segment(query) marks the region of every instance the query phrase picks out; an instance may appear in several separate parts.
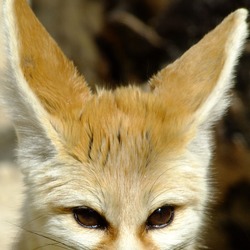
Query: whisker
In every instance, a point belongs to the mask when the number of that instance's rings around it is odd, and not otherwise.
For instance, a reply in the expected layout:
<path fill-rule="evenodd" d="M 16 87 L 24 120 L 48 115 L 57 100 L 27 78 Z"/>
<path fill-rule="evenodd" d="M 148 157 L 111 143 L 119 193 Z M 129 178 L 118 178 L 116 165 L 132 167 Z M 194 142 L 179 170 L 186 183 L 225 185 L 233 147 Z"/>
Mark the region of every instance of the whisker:
<path fill-rule="evenodd" d="M 30 220 L 25 222 L 24 226 L 26 226 L 37 220 L 38 220 L 44 217 L 45 215 L 43 214 L 38 216 L 34 218 L 33 218 Z M 46 216 L 47 216 L 48 215 L 46 215 Z"/>
<path fill-rule="evenodd" d="M 54 244 L 50 243 L 48 244 L 53 245 L 57 245 L 55 244 L 62 245 L 60 247 L 64 249 L 68 249 L 77 250 L 76 248 L 72 247 L 67 244 L 63 242 L 61 242 L 47 235 L 45 235 L 41 233 L 32 231 L 25 228 L 16 224 L 9 222 L 7 223 L 12 224 L 10 225 L 14 226 L 26 232 L 37 236 L 42 237 L 48 240 L 54 241 L 55 242 Z"/>
<path fill-rule="evenodd" d="M 47 245 L 37 247 L 32 250 L 36 250 L 41 249 L 52 246 L 57 246 L 57 244 L 59 248 L 64 249 L 70 249 L 70 248 L 62 246 L 60 246 L 58 245 L 62 243 L 52 243 L 48 244 L 45 244 Z"/>

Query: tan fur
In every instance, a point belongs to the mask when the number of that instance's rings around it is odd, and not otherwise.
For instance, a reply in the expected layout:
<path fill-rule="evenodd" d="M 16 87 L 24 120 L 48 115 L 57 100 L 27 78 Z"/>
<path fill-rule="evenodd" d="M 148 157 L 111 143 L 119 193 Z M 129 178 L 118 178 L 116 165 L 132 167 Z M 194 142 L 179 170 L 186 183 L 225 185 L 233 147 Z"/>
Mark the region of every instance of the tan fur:
<path fill-rule="evenodd" d="M 57 249 L 55 245 L 76 249 L 196 249 L 198 233 L 203 223 L 204 212 L 209 196 L 208 168 L 211 156 L 211 125 L 222 116 L 228 104 L 227 98 L 232 72 L 246 35 L 246 10 L 239 10 L 228 17 L 216 28 L 175 62 L 161 71 L 150 80 L 151 90 L 147 93 L 136 87 L 119 88 L 113 91 L 101 90 L 92 95 L 83 77 L 79 76 L 72 63 L 68 61 L 35 17 L 24 0 L 4 0 L 2 4 L 2 14 L 1 27 L 3 42 L 0 46 L 0 52 L 4 55 L 5 65 L 0 67 L 1 82 L 0 89 L 1 96 L 17 130 L 19 141 L 19 162 L 26 176 L 27 192 L 27 201 L 24 207 L 23 224 L 23 233 L 17 245 L 19 249 L 31 249 L 43 247 L 48 243 L 48 249 Z M 79 226 L 74 220 L 71 209 L 79 206 L 87 206 L 93 208 L 107 219 L 110 225 L 106 230 L 87 229 Z M 148 230 L 145 225 L 148 216 L 155 210 L 164 205 L 175 205 L 175 219 L 166 229 Z M 13 99 L 15 103 L 11 106 Z"/>
<path fill-rule="evenodd" d="M 84 102 L 90 94 L 83 77 L 79 76 L 72 62 L 67 59 L 46 31 L 41 25 L 31 10 L 27 5 L 25 1 L 15 1 L 15 14 L 18 27 L 18 39 L 22 41 L 19 45 L 19 51 L 21 60 L 20 63 L 25 76 L 31 88 L 39 98 L 46 109 L 51 115 L 55 115 L 61 118 L 69 116 L 69 117 L 78 118 L 80 114 Z"/>

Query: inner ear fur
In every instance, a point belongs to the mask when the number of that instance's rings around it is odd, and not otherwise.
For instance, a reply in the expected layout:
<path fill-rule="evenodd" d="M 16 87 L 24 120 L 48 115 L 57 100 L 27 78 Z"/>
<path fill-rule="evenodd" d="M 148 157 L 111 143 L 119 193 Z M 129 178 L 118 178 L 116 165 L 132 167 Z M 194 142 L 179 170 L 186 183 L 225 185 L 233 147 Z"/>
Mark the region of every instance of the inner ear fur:
<path fill-rule="evenodd" d="M 18 50 L 19 58 L 19 62 L 24 76 L 29 86 L 47 112 L 55 117 L 62 118 L 69 118 L 76 119 L 81 115 L 82 107 L 90 95 L 90 91 L 84 78 L 78 74 L 78 73 L 72 62 L 69 61 L 62 52 L 57 45 L 37 19 L 28 5 L 25 0 L 15 0 L 13 3 L 13 8 L 15 20 L 15 24 L 17 27 Z"/>
<path fill-rule="evenodd" d="M 198 43 L 192 47 L 179 59 L 172 64 L 168 66 L 151 79 L 150 83 L 152 91 L 165 101 L 166 106 L 170 109 L 176 110 L 176 114 L 191 116 L 199 123 L 203 123 L 206 121 L 214 121 L 218 119 L 224 111 L 228 104 L 227 95 L 231 85 L 231 80 L 235 65 L 247 35 L 247 26 L 246 22 L 247 12 L 245 9 L 240 9 L 229 15 L 219 26 L 209 33 Z"/>
<path fill-rule="evenodd" d="M 66 143 L 67 141 L 71 124 L 80 117 L 85 103 L 91 98 L 91 93 L 84 78 L 79 75 L 73 64 L 65 56 L 54 41 L 40 23 L 31 10 L 26 0 L 2 0 L 0 3 L 0 53 L 1 57 L 0 64 L 0 101 L 3 105 L 7 114 L 13 122 L 17 132 L 19 143 L 19 148 L 25 150 L 24 155 L 41 155 L 41 159 L 45 155 L 50 155 L 50 152 L 55 152 L 58 147 L 62 147 L 61 142 Z M 29 153 L 29 149 L 34 151 Z"/>

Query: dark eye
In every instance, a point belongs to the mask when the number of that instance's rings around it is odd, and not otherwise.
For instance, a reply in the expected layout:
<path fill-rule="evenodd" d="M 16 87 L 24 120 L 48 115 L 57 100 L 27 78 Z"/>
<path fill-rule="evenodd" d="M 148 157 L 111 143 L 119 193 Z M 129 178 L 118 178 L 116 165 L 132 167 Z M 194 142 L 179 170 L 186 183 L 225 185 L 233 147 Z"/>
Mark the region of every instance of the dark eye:
<path fill-rule="evenodd" d="M 99 213 L 92 209 L 87 207 L 77 207 L 77 208 L 72 209 L 75 220 L 82 226 L 86 228 L 95 229 L 104 229 L 106 228 L 108 223 L 107 222 Z"/>
<path fill-rule="evenodd" d="M 147 220 L 146 225 L 148 229 L 154 229 L 163 228 L 167 226 L 173 221 L 174 215 L 174 207 L 172 206 L 164 206 L 157 209 L 149 216 Z"/>

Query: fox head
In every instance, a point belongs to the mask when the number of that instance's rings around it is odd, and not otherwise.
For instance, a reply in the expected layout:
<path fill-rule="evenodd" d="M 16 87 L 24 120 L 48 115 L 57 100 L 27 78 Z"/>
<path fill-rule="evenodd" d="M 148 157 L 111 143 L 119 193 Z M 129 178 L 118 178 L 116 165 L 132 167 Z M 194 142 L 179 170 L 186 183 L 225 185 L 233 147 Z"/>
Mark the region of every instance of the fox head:
<path fill-rule="evenodd" d="M 197 245 L 198 235 L 203 222 L 206 205 L 209 199 L 209 167 L 212 147 L 211 134 L 212 125 L 223 115 L 229 103 L 228 95 L 231 85 L 232 74 L 247 33 L 246 17 L 248 12 L 243 9 L 238 10 L 227 17 L 223 22 L 177 60 L 162 70 L 149 81 L 149 89 L 145 91 L 133 86 L 119 88 L 113 91 L 103 90 L 92 93 L 83 77 L 79 75 L 73 65 L 64 55 L 33 14 L 25 0 L 0 0 L 0 101 L 14 124 L 18 137 L 18 160 L 25 177 L 27 198 L 23 210 L 22 234 L 16 248 L 23 249 L 115 249 L 119 250 L 160 249 L 172 250 L 185 249 L 194 249 Z"/>

